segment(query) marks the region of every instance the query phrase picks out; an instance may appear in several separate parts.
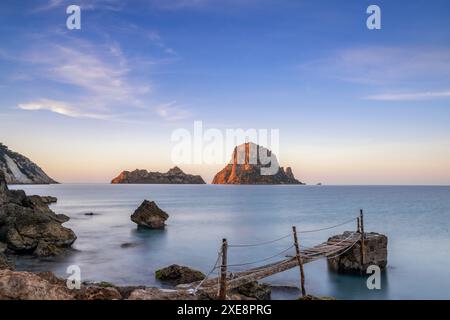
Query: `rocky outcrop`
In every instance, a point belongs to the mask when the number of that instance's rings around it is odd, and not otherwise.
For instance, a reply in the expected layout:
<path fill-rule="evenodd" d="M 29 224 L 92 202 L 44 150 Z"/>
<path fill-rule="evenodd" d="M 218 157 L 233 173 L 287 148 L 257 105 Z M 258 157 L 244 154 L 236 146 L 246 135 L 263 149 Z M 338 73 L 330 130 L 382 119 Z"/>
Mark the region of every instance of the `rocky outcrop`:
<path fill-rule="evenodd" d="M 199 300 L 196 295 L 190 294 L 184 291 L 172 290 L 167 290 L 155 288 L 148 288 L 144 289 L 138 289 L 133 291 L 128 298 L 128 300 Z"/>
<path fill-rule="evenodd" d="M 161 281 L 165 281 L 169 282 L 174 285 L 185 284 L 191 283 L 203 280 L 205 276 L 202 272 L 185 266 L 181 266 L 174 264 L 156 271 L 155 274 L 155 278 Z"/>
<path fill-rule="evenodd" d="M 184 173 L 180 168 L 174 167 L 165 173 L 155 172 L 149 172 L 146 170 L 139 170 L 137 169 L 131 172 L 127 171 L 124 171 L 111 181 L 112 184 L 205 184 L 205 182 L 200 175 L 193 175 Z"/>
<path fill-rule="evenodd" d="M 49 205 L 57 202 L 57 198 L 52 196 L 42 196 L 40 197 L 43 203 L 47 205 Z"/>
<path fill-rule="evenodd" d="M 232 292 L 249 298 L 253 298 L 257 300 L 270 300 L 271 298 L 271 289 L 269 285 L 265 284 L 260 284 L 256 281 L 254 281 L 240 286 Z"/>
<path fill-rule="evenodd" d="M 349 250 L 342 254 L 328 260 L 329 269 L 341 273 L 351 273 L 356 274 L 365 273 L 367 268 L 371 265 L 378 265 L 382 271 L 387 267 L 387 250 L 388 238 L 384 235 L 376 233 L 365 233 L 365 261 L 364 266 L 361 262 L 361 246 L 359 241 Z M 349 237 L 352 233 L 347 231 L 340 235 L 333 236 L 327 240 L 329 241 L 341 241 Z"/>
<path fill-rule="evenodd" d="M 140 226 L 152 229 L 160 229 L 165 227 L 165 222 L 169 217 L 169 215 L 158 207 L 154 201 L 145 200 L 139 207 L 131 216 L 131 220 Z"/>
<path fill-rule="evenodd" d="M 4 145 L 0 143 L 0 170 L 4 173 L 7 184 L 53 184 L 57 182 L 51 178 L 37 165 L 27 158 L 20 154 L 10 150 Z"/>
<path fill-rule="evenodd" d="M 13 270 L 11 269 L 15 268 L 13 266 L 5 255 L 1 252 L 0 253 L 0 270 L 7 269 Z"/>
<path fill-rule="evenodd" d="M 36 273 L 26 272 L 19 272 L 8 270 L 0 270 L 0 300 L 120 300 L 124 298 L 117 287 L 107 287 L 95 284 L 84 285 L 78 290 L 70 290 L 66 285 L 66 281 L 57 277 L 51 272 Z"/>
<path fill-rule="evenodd" d="M 6 244 L 9 251 L 14 253 L 31 254 L 42 256 L 55 255 L 60 253 L 66 248 L 71 246 L 76 239 L 74 232 L 70 229 L 66 228 L 61 225 L 61 221 L 68 217 L 55 214 L 41 199 L 39 196 L 26 196 L 24 191 L 20 190 L 8 190 L 3 172 L 0 171 L 0 241 Z"/>
<path fill-rule="evenodd" d="M 284 168 L 279 166 L 277 158 L 270 150 L 253 143 L 245 143 L 235 148 L 233 152 L 232 159 L 228 165 L 214 176 L 212 184 L 267 184 L 271 185 L 280 184 L 303 184 L 295 178 L 290 167 Z"/>

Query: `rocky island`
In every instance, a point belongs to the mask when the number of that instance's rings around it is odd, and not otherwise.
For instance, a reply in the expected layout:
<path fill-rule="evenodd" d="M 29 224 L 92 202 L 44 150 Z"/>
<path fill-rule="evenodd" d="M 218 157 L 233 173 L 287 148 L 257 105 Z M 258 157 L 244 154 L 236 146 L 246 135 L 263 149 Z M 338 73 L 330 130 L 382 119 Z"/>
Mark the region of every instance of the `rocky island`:
<path fill-rule="evenodd" d="M 7 184 L 55 184 L 57 182 L 48 176 L 40 167 L 24 156 L 16 152 L 12 151 L 6 146 L 0 143 L 0 171 L 3 171 Z"/>
<path fill-rule="evenodd" d="M 263 147 L 253 143 L 246 143 L 236 147 L 233 152 L 232 159 L 226 167 L 216 174 L 211 184 L 265 184 L 269 185 L 286 184 L 303 184 L 294 177 L 291 167 L 284 168 L 279 166 L 276 156 L 269 150 Z M 262 168 L 275 167 L 274 174 L 263 174 Z M 263 163 L 260 158 L 261 154 L 270 156 L 271 162 L 267 164 Z"/>
<path fill-rule="evenodd" d="M 141 170 L 137 169 L 133 171 L 125 171 L 121 172 L 118 176 L 111 181 L 112 184 L 205 184 L 205 182 L 201 176 L 197 175 L 193 175 L 184 173 L 180 168 L 176 166 L 165 173 L 155 172 L 149 172 L 146 170 Z"/>

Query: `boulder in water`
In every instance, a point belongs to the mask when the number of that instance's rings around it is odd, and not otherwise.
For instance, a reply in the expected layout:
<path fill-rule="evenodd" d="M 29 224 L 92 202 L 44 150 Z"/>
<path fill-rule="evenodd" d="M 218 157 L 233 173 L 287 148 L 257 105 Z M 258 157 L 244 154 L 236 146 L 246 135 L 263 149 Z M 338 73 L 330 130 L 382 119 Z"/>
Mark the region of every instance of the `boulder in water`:
<path fill-rule="evenodd" d="M 155 278 L 162 281 L 166 281 L 171 283 L 175 285 L 182 284 L 186 284 L 195 282 L 203 280 L 206 276 L 201 272 L 192 268 L 175 264 L 169 266 L 156 271 L 155 274 Z"/>
<path fill-rule="evenodd" d="M 139 226 L 152 229 L 160 229 L 165 227 L 165 222 L 169 217 L 169 215 L 158 207 L 154 201 L 145 200 L 133 214 L 132 213 L 131 220 Z"/>

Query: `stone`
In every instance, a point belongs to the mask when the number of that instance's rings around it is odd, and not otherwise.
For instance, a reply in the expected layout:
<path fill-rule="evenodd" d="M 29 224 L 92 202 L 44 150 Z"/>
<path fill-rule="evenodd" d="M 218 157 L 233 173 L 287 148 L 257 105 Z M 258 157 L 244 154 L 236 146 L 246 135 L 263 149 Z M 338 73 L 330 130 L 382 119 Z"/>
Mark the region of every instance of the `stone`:
<path fill-rule="evenodd" d="M 14 268 L 14 267 L 10 261 L 7 258 L 4 254 L 5 253 L 0 252 L 0 270 L 6 269 L 13 270 Z"/>
<path fill-rule="evenodd" d="M 269 150 L 263 147 L 253 143 L 245 143 L 235 147 L 230 163 L 223 169 L 215 175 L 212 184 L 247 184 L 254 185 L 261 184 L 273 185 L 282 184 L 295 184 L 299 185 L 304 184 L 295 178 L 290 166 L 285 169 L 279 166 L 276 155 Z M 268 159 L 262 161 L 262 155 Z"/>
<path fill-rule="evenodd" d="M 365 233 L 365 263 L 363 266 L 361 260 L 361 247 L 359 241 L 348 251 L 334 258 L 328 259 L 328 265 L 330 269 L 338 273 L 361 274 L 361 273 L 365 274 L 367 268 L 371 265 L 375 265 L 379 266 L 381 270 L 385 270 L 388 262 L 387 259 L 388 253 L 387 249 L 388 239 L 385 235 L 371 232 L 372 233 Z M 347 231 L 340 235 L 334 236 L 328 239 L 329 240 L 340 241 L 350 236 L 351 232 Z"/>
<path fill-rule="evenodd" d="M 298 298 L 298 300 L 311 301 L 328 300 L 335 300 L 337 299 L 333 297 L 325 296 L 319 297 L 311 295 L 305 295 L 305 296 Z"/>
<path fill-rule="evenodd" d="M 131 172 L 129 171 L 125 171 L 121 172 L 118 176 L 111 181 L 112 184 L 205 184 L 205 182 L 200 175 L 193 175 L 184 173 L 179 167 L 174 167 L 165 173 L 155 172 L 149 172 L 146 170 L 141 170 L 137 169 Z"/>
<path fill-rule="evenodd" d="M 198 299 L 196 295 L 190 294 L 184 291 L 171 290 L 167 290 L 155 288 L 148 288 L 144 289 L 139 289 L 132 291 L 127 300 L 196 300 Z"/>
<path fill-rule="evenodd" d="M 18 153 L 11 150 L 0 142 L 0 171 L 3 172 L 7 184 L 53 184 L 57 182 L 51 178 L 37 165 L 29 159 Z"/>
<path fill-rule="evenodd" d="M 131 220 L 137 224 L 142 227 L 153 229 L 160 229 L 165 227 L 165 222 L 169 217 L 169 215 L 158 207 L 154 201 L 145 200 L 139 207 L 131 216 Z"/>
<path fill-rule="evenodd" d="M 43 202 L 43 203 L 48 205 L 50 204 L 57 203 L 57 198 L 52 196 L 42 196 L 40 197 Z"/>
<path fill-rule="evenodd" d="M 42 200 L 40 196 L 26 196 L 25 192 L 21 190 L 9 190 L 7 186 L 4 174 L 0 170 L 0 242 L 6 244 L 9 250 L 14 253 L 23 254 L 46 255 L 52 255 L 61 253 L 63 248 L 70 247 L 76 239 L 74 232 L 70 229 L 63 227 L 61 221 L 63 217 L 54 213 Z"/>
<path fill-rule="evenodd" d="M 246 297 L 249 298 L 253 298 L 257 300 L 270 300 L 271 298 L 271 289 L 269 285 L 264 284 L 260 284 L 256 281 L 254 281 L 240 286 L 234 290 L 233 291 L 233 292 Z"/>
<path fill-rule="evenodd" d="M 73 300 L 73 294 L 66 288 L 60 285 L 52 283 L 36 274 L 28 272 L 17 272 L 9 270 L 0 270 L 0 300 Z"/>
<path fill-rule="evenodd" d="M 174 285 L 185 284 L 191 283 L 203 280 L 206 276 L 201 272 L 192 268 L 175 264 L 169 266 L 156 271 L 155 274 L 155 278 L 161 281 L 165 281 L 169 282 Z"/>

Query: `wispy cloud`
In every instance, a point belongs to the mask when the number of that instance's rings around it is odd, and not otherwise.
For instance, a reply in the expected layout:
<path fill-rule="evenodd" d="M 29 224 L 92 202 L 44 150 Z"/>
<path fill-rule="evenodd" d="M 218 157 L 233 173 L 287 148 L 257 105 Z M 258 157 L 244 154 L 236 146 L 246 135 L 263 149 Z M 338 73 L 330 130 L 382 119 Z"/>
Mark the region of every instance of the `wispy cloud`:
<path fill-rule="evenodd" d="M 79 0 L 75 3 L 71 0 L 48 0 L 46 3 L 35 8 L 30 13 L 38 13 L 47 11 L 54 10 L 73 4 L 79 5 L 83 10 L 103 10 L 118 11 L 122 9 L 124 5 L 124 1 L 116 0 L 94 0 L 96 1 L 88 0 Z"/>
<path fill-rule="evenodd" d="M 61 115 L 78 118 L 106 119 L 109 116 L 100 114 L 84 112 L 81 111 L 77 108 L 65 102 L 46 99 L 39 99 L 41 100 L 34 101 L 27 103 L 19 104 L 18 108 L 23 110 L 32 111 L 45 110 L 53 112 Z"/>
<path fill-rule="evenodd" d="M 405 101 L 426 100 L 440 98 L 450 98 L 450 91 L 441 91 L 439 92 L 421 92 L 399 93 L 388 93 L 372 95 L 365 98 L 369 100 L 382 101 Z"/>
<path fill-rule="evenodd" d="M 177 105 L 176 101 L 174 101 L 169 103 L 163 104 L 157 107 L 156 110 L 157 114 L 161 117 L 169 121 L 174 121 L 181 120 L 187 118 L 191 115 L 189 111 L 178 105 Z"/>
<path fill-rule="evenodd" d="M 437 80 L 442 77 L 450 77 L 450 49 L 446 48 L 390 47 L 360 47 L 336 51 L 330 56 L 303 64 L 299 68 L 305 73 L 312 74 L 316 74 L 323 77 L 361 84 L 370 85 L 381 85 L 407 83 L 416 80 Z"/>

